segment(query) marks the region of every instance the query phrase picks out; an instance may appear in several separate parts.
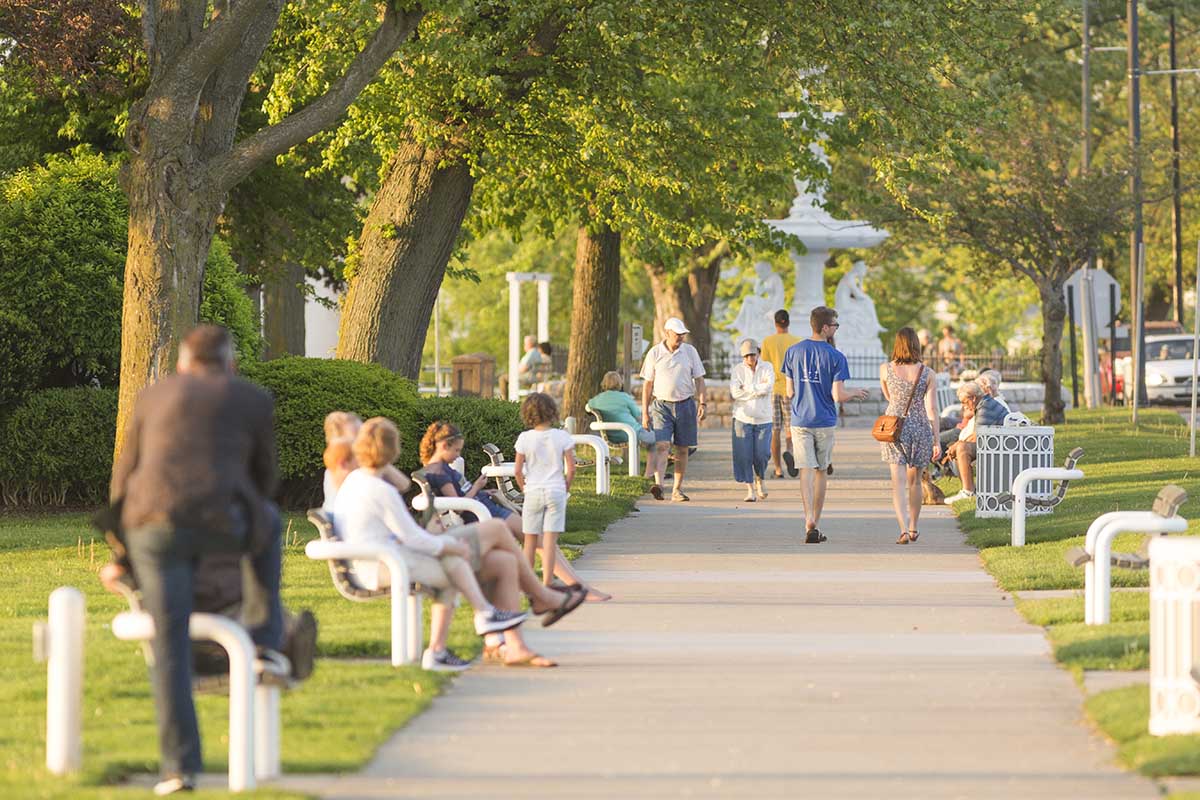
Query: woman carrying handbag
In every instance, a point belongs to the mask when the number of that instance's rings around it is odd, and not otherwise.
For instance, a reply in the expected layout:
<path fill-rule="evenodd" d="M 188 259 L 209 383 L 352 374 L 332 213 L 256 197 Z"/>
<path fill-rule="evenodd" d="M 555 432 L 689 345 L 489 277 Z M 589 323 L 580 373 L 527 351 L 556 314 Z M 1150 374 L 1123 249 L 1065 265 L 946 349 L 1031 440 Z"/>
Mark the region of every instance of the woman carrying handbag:
<path fill-rule="evenodd" d="M 890 465 L 893 505 L 901 531 L 896 544 L 915 543 L 919 537 L 918 520 L 922 504 L 921 472 L 941 451 L 930 420 L 938 420 L 936 385 L 933 371 L 922 363 L 920 342 L 913 328 L 905 327 L 897 332 L 890 361 L 880 367 L 880 384 L 888 405 L 885 415 L 880 417 L 873 433 L 881 442 L 882 460 Z M 914 402 L 919 396 L 924 402 Z"/>

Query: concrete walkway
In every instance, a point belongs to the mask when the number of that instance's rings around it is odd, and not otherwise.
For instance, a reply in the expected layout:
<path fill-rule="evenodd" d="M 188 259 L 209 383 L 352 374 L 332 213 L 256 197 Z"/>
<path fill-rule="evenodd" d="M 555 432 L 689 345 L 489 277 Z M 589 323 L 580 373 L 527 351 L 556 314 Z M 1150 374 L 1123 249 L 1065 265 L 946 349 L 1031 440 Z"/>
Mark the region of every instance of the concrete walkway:
<path fill-rule="evenodd" d="M 730 479 L 728 432 L 705 432 L 687 487 L 693 502 L 684 505 L 642 500 L 640 512 L 617 524 L 578 563 L 589 580 L 618 597 L 612 603 L 589 605 L 547 632 L 529 625 L 532 644 L 563 662 L 558 670 L 522 670 L 483 666 L 466 673 L 429 711 L 394 736 L 361 774 L 334 779 L 312 778 L 283 782 L 332 798 L 614 798 L 687 797 L 826 798 L 1157 798 L 1155 785 L 1112 766 L 1112 749 L 1085 726 L 1080 691 L 1053 662 L 1040 630 L 1025 624 L 979 565 L 975 551 L 965 546 L 947 509 L 925 509 L 919 544 L 900 548 L 878 448 L 864 428 L 840 431 L 823 529 L 831 539 L 823 545 L 804 545 L 797 482 L 769 481 L 769 500 L 745 506 Z"/>

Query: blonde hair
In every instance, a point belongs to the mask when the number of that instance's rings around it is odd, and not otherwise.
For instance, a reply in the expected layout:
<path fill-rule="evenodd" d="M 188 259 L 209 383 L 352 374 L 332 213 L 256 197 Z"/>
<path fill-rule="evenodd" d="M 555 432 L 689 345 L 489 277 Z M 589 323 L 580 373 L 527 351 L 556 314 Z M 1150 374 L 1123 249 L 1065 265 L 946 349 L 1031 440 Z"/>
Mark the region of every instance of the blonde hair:
<path fill-rule="evenodd" d="M 974 398 L 977 401 L 983 397 L 985 393 L 979 384 L 975 381 L 964 383 L 958 387 L 956 394 L 957 398 L 961 401 L 969 396 Z"/>
<path fill-rule="evenodd" d="M 422 464 L 428 464 L 433 460 L 438 442 L 451 442 L 463 439 L 461 431 L 456 427 L 448 422 L 442 420 L 438 420 L 430 424 L 422 438 L 419 447 L 419 456 Z"/>
<path fill-rule="evenodd" d="M 600 386 L 601 391 L 610 391 L 623 389 L 624 385 L 624 381 L 620 373 L 616 371 L 607 371 L 603 377 Z"/>
<path fill-rule="evenodd" d="M 393 463 L 399 454 L 399 435 L 395 424 L 389 419 L 382 417 L 374 417 L 364 422 L 353 443 L 352 450 L 359 465 L 368 468 L 380 468 Z"/>
<path fill-rule="evenodd" d="M 330 470 L 338 469 L 345 463 L 354 459 L 352 448 L 353 439 L 348 438 L 338 438 L 330 442 L 326 447 L 323 454 L 323 462 L 326 468 Z"/>
<path fill-rule="evenodd" d="M 353 438 L 353 434 L 349 429 L 352 425 L 361 427 L 363 420 L 356 413 L 342 411 L 332 411 L 324 418 L 324 433 L 327 444 L 341 438 Z"/>

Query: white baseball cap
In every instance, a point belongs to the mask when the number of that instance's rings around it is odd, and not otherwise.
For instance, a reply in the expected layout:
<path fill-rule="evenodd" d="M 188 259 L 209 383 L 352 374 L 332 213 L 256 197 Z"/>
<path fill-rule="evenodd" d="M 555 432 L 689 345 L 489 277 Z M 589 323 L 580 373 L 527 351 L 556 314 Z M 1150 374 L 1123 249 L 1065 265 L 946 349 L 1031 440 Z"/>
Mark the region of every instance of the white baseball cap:
<path fill-rule="evenodd" d="M 667 320 L 664 326 L 665 330 L 681 335 L 685 335 L 690 332 L 679 318 L 673 317 Z"/>

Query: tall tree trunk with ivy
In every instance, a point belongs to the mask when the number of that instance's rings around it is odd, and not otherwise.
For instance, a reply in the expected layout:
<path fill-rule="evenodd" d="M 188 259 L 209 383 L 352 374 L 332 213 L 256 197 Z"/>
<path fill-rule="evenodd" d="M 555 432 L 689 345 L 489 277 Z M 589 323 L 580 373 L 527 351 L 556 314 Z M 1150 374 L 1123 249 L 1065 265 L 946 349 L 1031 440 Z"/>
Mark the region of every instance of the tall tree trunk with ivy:
<path fill-rule="evenodd" d="M 1041 422 L 1048 425 L 1065 423 L 1065 404 L 1063 393 L 1062 339 L 1067 312 L 1064 287 L 1065 277 L 1056 279 L 1039 278 L 1037 282 L 1041 301 L 1043 326 L 1041 367 L 1044 396 Z"/>
<path fill-rule="evenodd" d="M 585 404 L 597 392 L 605 372 L 616 369 L 620 299 L 620 234 L 603 224 L 596 231 L 582 226 L 578 233 L 573 282 L 573 297 L 567 372 L 565 382 L 562 417 L 573 416 L 578 423 L 586 420 Z"/>
<path fill-rule="evenodd" d="M 444 148 L 425 145 L 411 140 L 403 142 L 389 163 L 386 174 L 368 214 L 349 273 L 349 289 L 341 319 L 336 357 L 382 365 L 414 380 L 418 378 L 430 317 L 474 189 L 474 181 L 464 160 L 449 156 Z"/>
<path fill-rule="evenodd" d="M 682 265 L 659 262 L 646 262 L 644 266 L 650 280 L 655 306 L 654 341 L 663 339 L 665 321 L 672 317 L 681 318 L 690 331 L 689 341 L 698 351 L 702 360 L 708 361 L 712 355 L 711 316 L 722 265 L 729 253 L 728 242 L 722 241 L 705 244 L 689 252 Z"/>
<path fill-rule="evenodd" d="M 125 428 L 140 390 L 171 369 L 180 339 L 198 319 L 204 266 L 219 217 L 229 191 L 259 167 L 332 125 L 414 29 L 425 12 L 400 10 L 393 2 L 385 2 L 382 19 L 371 38 L 326 93 L 284 119 L 237 140 L 239 117 L 247 89 L 278 23 L 284 0 L 245 0 L 236 4 L 217 4 L 206 14 L 204 4 L 144 0 L 141 4 L 143 43 L 148 58 L 149 82 L 145 95 L 131 106 L 125 134 L 129 158 L 121 180 L 129 200 L 128 250 L 123 293 L 121 367 L 116 447 L 118 456 Z"/>

